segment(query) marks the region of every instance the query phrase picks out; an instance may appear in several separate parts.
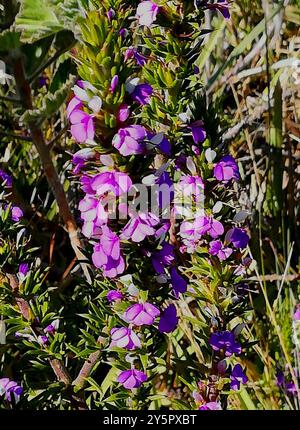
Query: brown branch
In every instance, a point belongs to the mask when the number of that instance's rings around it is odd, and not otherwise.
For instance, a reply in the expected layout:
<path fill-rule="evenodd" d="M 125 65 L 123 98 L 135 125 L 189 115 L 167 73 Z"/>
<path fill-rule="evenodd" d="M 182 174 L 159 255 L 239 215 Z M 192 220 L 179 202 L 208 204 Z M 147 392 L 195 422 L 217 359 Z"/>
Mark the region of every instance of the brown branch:
<path fill-rule="evenodd" d="M 85 387 L 86 383 L 86 378 L 90 376 L 93 370 L 95 365 L 99 359 L 101 354 L 100 348 L 99 350 L 92 353 L 90 355 L 86 361 L 84 363 L 77 377 L 73 382 L 72 385 L 76 387 L 76 391 L 78 391 Z M 103 337 L 99 336 L 97 340 L 97 344 L 100 346 L 104 341 Z"/>
<path fill-rule="evenodd" d="M 17 304 L 21 314 L 26 321 L 30 321 L 31 317 L 31 312 L 30 307 L 27 301 L 19 296 L 19 283 L 18 279 L 16 275 L 10 273 L 6 273 L 6 276 L 12 289 L 14 298 L 16 303 Z M 65 366 L 57 359 L 53 359 L 49 358 L 49 362 L 58 380 L 68 386 L 71 384 L 72 380 Z"/>
<path fill-rule="evenodd" d="M 34 143 L 39 154 L 42 165 L 48 182 L 51 188 L 59 208 L 59 212 L 62 218 L 70 239 L 71 244 L 76 256 L 79 261 L 86 259 L 81 250 L 82 248 L 82 244 L 79 238 L 77 226 L 74 218 L 71 212 L 69 205 L 63 186 L 60 181 L 59 177 L 54 165 L 42 131 L 34 122 L 30 122 L 29 126 L 33 142 Z M 33 109 L 33 106 L 31 92 L 31 88 L 25 74 L 23 62 L 22 58 L 18 57 L 14 63 L 14 75 L 18 92 L 24 108 L 29 110 Z M 81 263 L 82 269 L 88 282 L 91 283 L 91 279 L 86 263 Z"/>

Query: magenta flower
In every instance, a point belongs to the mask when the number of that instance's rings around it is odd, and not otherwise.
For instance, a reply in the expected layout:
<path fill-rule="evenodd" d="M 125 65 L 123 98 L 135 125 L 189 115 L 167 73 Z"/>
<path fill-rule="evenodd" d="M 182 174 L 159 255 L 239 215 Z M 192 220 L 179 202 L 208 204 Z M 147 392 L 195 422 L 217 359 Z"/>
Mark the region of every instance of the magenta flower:
<path fill-rule="evenodd" d="M 18 222 L 19 222 L 21 218 L 22 218 L 24 214 L 21 208 L 17 206 L 12 206 L 11 209 L 11 217 L 13 221 Z"/>
<path fill-rule="evenodd" d="M 299 321 L 300 319 L 300 307 L 298 304 L 297 307 L 294 313 L 293 318 L 294 321 Z"/>
<path fill-rule="evenodd" d="M 243 249 L 248 245 L 250 239 L 245 230 L 240 228 L 232 228 L 227 232 L 225 237 L 225 241 L 229 243 L 232 243 L 236 248 Z"/>
<path fill-rule="evenodd" d="M 181 187 L 182 192 L 184 196 L 194 195 L 196 201 L 202 200 L 204 196 L 203 189 L 204 191 L 204 184 L 202 178 L 198 176 L 185 175 L 183 176 L 182 176 L 179 183 Z"/>
<path fill-rule="evenodd" d="M 226 357 L 227 356 L 228 357 L 234 354 L 238 355 L 240 354 L 242 350 L 241 346 L 237 341 L 236 343 L 234 335 L 232 332 L 228 331 L 220 331 L 215 333 L 214 333 L 210 336 L 209 343 L 215 351 L 224 351 Z"/>
<path fill-rule="evenodd" d="M 234 367 L 230 376 L 231 381 L 230 384 L 231 389 L 235 390 L 236 391 L 240 389 L 240 384 L 246 384 L 248 380 L 247 376 L 246 375 L 243 370 L 242 366 L 240 364 L 236 364 Z"/>
<path fill-rule="evenodd" d="M 227 182 L 231 180 L 231 179 L 238 180 L 240 178 L 238 166 L 236 162 L 232 156 L 228 155 L 222 158 L 219 162 L 215 164 L 214 171 L 214 175 L 216 179 L 223 182 Z"/>
<path fill-rule="evenodd" d="M 127 104 L 123 104 L 121 105 L 120 106 L 117 115 L 117 117 L 118 121 L 123 122 L 125 122 L 128 118 L 130 114 L 130 110 Z"/>
<path fill-rule="evenodd" d="M 126 370 L 121 372 L 118 377 L 118 382 L 122 384 L 126 389 L 130 389 L 139 388 L 147 379 L 147 377 L 145 373 L 141 371 L 134 369 L 130 369 L 132 370 Z"/>
<path fill-rule="evenodd" d="M 137 17 L 140 25 L 144 25 L 148 27 L 150 27 L 156 19 L 159 8 L 154 2 L 150 1 L 142 1 L 138 6 L 136 14 Z"/>
<path fill-rule="evenodd" d="M 74 111 L 81 110 L 81 109 L 83 105 L 82 101 L 78 98 L 75 95 L 70 101 L 67 106 L 67 116 L 70 121 L 71 121 L 71 117 Z"/>
<path fill-rule="evenodd" d="M 158 330 L 162 333 L 169 333 L 174 331 L 178 324 L 178 319 L 177 315 L 176 308 L 173 304 L 171 304 L 165 309 L 164 309 L 162 313 L 159 321 Z"/>
<path fill-rule="evenodd" d="M 95 156 L 95 152 L 93 149 L 89 148 L 83 148 L 75 153 L 72 158 L 72 162 L 75 166 L 74 170 L 72 171 L 76 174 L 79 173 L 81 169 L 85 164 L 85 162 L 94 158 Z"/>
<path fill-rule="evenodd" d="M 220 240 L 215 240 L 210 243 L 209 254 L 212 255 L 216 255 L 221 260 L 225 260 L 228 258 L 229 258 L 233 251 L 231 248 L 227 247 L 226 248 Z"/>
<path fill-rule="evenodd" d="M 179 293 L 185 293 L 187 289 L 187 282 L 183 277 L 179 275 L 176 268 L 172 266 L 171 271 L 171 282 L 173 289 L 174 294 L 177 299 L 179 297 Z"/>
<path fill-rule="evenodd" d="M 114 137 L 112 143 L 115 148 L 123 155 L 126 156 L 136 154 L 140 154 L 144 152 L 144 147 L 143 142 L 147 135 L 145 128 L 139 125 L 133 125 L 128 127 L 119 129 L 118 133 Z"/>
<path fill-rule="evenodd" d="M 131 305 L 125 312 L 124 317 L 125 321 L 129 323 L 133 324 L 137 326 L 148 325 L 152 325 L 156 317 L 160 315 L 159 309 L 155 306 L 149 303 L 139 303 Z"/>
<path fill-rule="evenodd" d="M 12 401 L 12 396 L 17 404 L 18 400 L 19 401 L 20 396 L 23 392 L 23 388 L 15 382 L 10 380 L 9 378 L 4 378 L 0 379 L 0 395 L 1 395 L 5 394 L 5 398 L 10 402 Z"/>
<path fill-rule="evenodd" d="M 222 410 L 222 408 L 219 402 L 207 402 L 199 407 L 199 410 Z"/>
<path fill-rule="evenodd" d="M 137 64 L 142 67 L 146 64 L 147 60 L 147 58 L 143 55 L 139 53 L 138 52 L 136 48 L 131 48 L 133 47 L 126 49 L 124 56 L 125 61 L 127 61 L 130 59 L 134 58 Z"/>
<path fill-rule="evenodd" d="M 115 347 L 124 348 L 129 350 L 133 350 L 137 348 L 141 348 L 141 344 L 140 340 L 137 335 L 136 335 L 132 329 L 125 327 L 114 327 L 113 329 L 112 327 L 110 334 L 111 334 L 111 338 L 112 340 L 110 344 L 110 347 Z"/>
<path fill-rule="evenodd" d="M 172 263 L 175 259 L 174 252 L 174 246 L 166 242 L 162 242 L 162 249 L 152 254 L 152 263 L 155 270 L 158 274 L 162 274 L 165 273 L 165 267 L 171 265 Z"/>
<path fill-rule="evenodd" d="M 117 290 L 111 290 L 107 293 L 106 297 L 107 299 L 110 303 L 120 301 L 123 299 L 123 293 Z"/>
<path fill-rule="evenodd" d="M 111 81 L 110 88 L 110 92 L 114 93 L 118 85 L 119 79 L 118 75 L 114 75 Z"/>
<path fill-rule="evenodd" d="M 193 139 L 196 145 L 197 144 L 204 142 L 206 138 L 206 132 L 205 130 L 203 121 L 199 120 L 195 122 L 191 124 L 190 124 L 189 128 L 191 129 Z"/>
<path fill-rule="evenodd" d="M 100 196 L 108 192 L 112 192 L 115 196 L 119 196 L 123 194 L 128 192 L 132 185 L 132 182 L 128 174 L 120 172 L 114 171 L 104 172 L 99 174 L 92 178 L 90 184 L 92 189 L 96 194 Z"/>
<path fill-rule="evenodd" d="M 119 237 L 106 226 L 101 226 L 102 234 L 100 238 L 100 242 L 94 246 L 94 251 L 92 255 L 92 260 L 95 267 L 103 269 L 103 276 L 111 278 L 115 277 L 118 275 L 123 273 L 125 269 L 125 263 L 123 258 L 120 252 L 120 241 Z"/>
<path fill-rule="evenodd" d="M 93 140 L 95 133 L 94 125 L 92 116 L 83 111 L 75 109 L 72 113 L 70 117 L 71 124 L 71 133 L 74 139 L 80 143 L 86 142 L 88 140 Z"/>
<path fill-rule="evenodd" d="M 100 227 L 108 222 L 108 212 L 106 211 L 101 199 L 88 195 L 87 195 L 79 202 L 79 210 L 81 213 L 81 218 L 84 222 L 82 229 L 82 233 L 88 238 L 98 236 L 101 232 L 99 228 Z"/>
<path fill-rule="evenodd" d="M 133 90 L 130 94 L 134 101 L 135 101 L 143 105 L 149 104 L 151 96 L 152 96 L 153 92 L 153 88 L 149 84 L 145 83 L 143 84 L 139 84 L 135 86 Z"/>
<path fill-rule="evenodd" d="M 29 271 L 29 267 L 27 263 L 21 263 L 19 266 L 18 276 L 20 280 L 20 282 L 23 282 L 26 277 L 26 275 L 27 275 Z"/>
<path fill-rule="evenodd" d="M 122 239 L 131 240 L 134 242 L 140 242 L 144 240 L 147 236 L 151 236 L 155 234 L 154 226 L 156 226 L 159 222 L 159 218 L 155 215 L 149 212 L 150 213 L 141 213 L 130 219 L 130 220 L 123 229 L 121 236 Z"/>

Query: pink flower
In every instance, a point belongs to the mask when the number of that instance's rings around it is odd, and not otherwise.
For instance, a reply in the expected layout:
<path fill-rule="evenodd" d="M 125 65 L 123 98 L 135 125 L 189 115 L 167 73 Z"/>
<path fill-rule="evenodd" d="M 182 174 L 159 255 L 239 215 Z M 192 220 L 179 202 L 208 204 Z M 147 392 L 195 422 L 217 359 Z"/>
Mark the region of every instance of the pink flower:
<path fill-rule="evenodd" d="M 110 90 L 110 92 L 114 93 L 118 85 L 119 79 L 118 75 L 114 75 L 114 76 L 111 81 Z"/>
<path fill-rule="evenodd" d="M 82 232 L 85 236 L 89 238 L 99 235 L 100 233 L 99 227 L 107 223 L 108 219 L 108 214 L 106 211 L 101 199 L 88 195 L 87 195 L 79 202 L 79 209 L 81 213 L 81 218 L 84 222 L 83 229 L 82 227 Z"/>
<path fill-rule="evenodd" d="M 129 350 L 133 350 L 137 348 L 141 348 L 141 344 L 140 340 L 137 335 L 136 335 L 132 329 L 125 327 L 115 327 L 110 331 L 112 341 L 110 345 L 110 347 L 114 347 L 115 346 L 120 348 L 124 348 Z"/>
<path fill-rule="evenodd" d="M 141 213 L 132 218 L 126 225 L 123 229 L 121 237 L 123 239 L 131 240 L 134 242 L 140 242 L 144 240 L 146 236 L 151 236 L 155 234 L 155 230 L 153 227 L 159 223 L 159 219 L 154 214 L 150 213 Z"/>
<path fill-rule="evenodd" d="M 71 126 L 71 133 L 74 139 L 80 143 L 86 142 L 88 140 L 93 140 L 95 133 L 94 125 L 92 116 L 80 110 L 76 109 L 72 111 L 70 116 Z"/>
<path fill-rule="evenodd" d="M 92 255 L 92 259 L 93 263 L 97 268 L 101 268 L 103 271 L 103 275 L 110 278 L 116 277 L 118 275 L 123 273 L 125 269 L 125 263 L 123 258 L 120 252 L 120 240 L 116 233 L 112 232 L 107 226 L 101 226 L 102 233 L 100 238 L 100 242 L 94 246 L 94 251 Z"/>
<path fill-rule="evenodd" d="M 150 1 L 142 1 L 138 6 L 136 15 L 139 21 L 139 25 L 144 25 L 150 27 L 156 19 L 156 18 L 159 8 L 154 2 Z"/>
<path fill-rule="evenodd" d="M 67 116 L 71 122 L 71 118 L 72 114 L 75 110 L 81 110 L 83 104 L 81 100 L 75 96 L 75 97 L 72 98 L 68 104 L 67 109 Z"/>
<path fill-rule="evenodd" d="M 128 174 L 120 172 L 114 171 L 104 172 L 99 174 L 92 178 L 90 184 L 93 191 L 98 195 L 102 195 L 108 192 L 112 192 L 116 196 L 120 196 L 120 195 L 128 192 L 132 185 L 132 182 Z"/>
<path fill-rule="evenodd" d="M 128 118 L 130 114 L 130 110 L 127 104 L 122 104 L 119 108 L 117 115 L 117 117 L 118 121 L 123 122 L 125 122 Z"/>
<path fill-rule="evenodd" d="M 155 306 L 149 303 L 137 303 L 132 305 L 128 308 L 124 314 L 124 318 L 126 322 L 133 324 L 136 326 L 149 325 L 153 324 L 156 317 L 160 315 L 159 309 Z"/>
<path fill-rule="evenodd" d="M 121 372 L 118 377 L 118 382 L 122 384 L 126 389 L 131 389 L 140 387 L 144 381 L 145 382 L 147 380 L 147 376 L 144 372 L 134 369 L 129 369 L 131 370 L 126 370 Z"/>
<path fill-rule="evenodd" d="M 227 247 L 226 248 L 220 240 L 215 240 L 210 243 L 209 253 L 212 255 L 217 255 L 220 260 L 225 260 L 228 258 L 229 258 L 233 251 L 231 248 Z"/>
<path fill-rule="evenodd" d="M 133 125 L 128 127 L 119 129 L 118 133 L 114 137 L 112 143 L 115 148 L 124 156 L 136 154 L 140 154 L 144 152 L 144 146 L 142 143 L 147 136 L 145 128 L 139 125 Z"/>

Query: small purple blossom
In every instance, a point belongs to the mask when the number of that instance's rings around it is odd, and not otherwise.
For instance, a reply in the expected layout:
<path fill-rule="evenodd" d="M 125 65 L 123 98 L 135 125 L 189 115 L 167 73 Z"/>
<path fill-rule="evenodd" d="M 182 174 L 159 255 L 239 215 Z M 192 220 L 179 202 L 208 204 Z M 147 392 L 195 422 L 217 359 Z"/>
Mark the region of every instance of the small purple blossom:
<path fill-rule="evenodd" d="M 107 13 L 107 16 L 110 21 L 115 17 L 115 12 L 111 7 Z"/>
<path fill-rule="evenodd" d="M 174 246 L 166 242 L 162 242 L 162 249 L 152 254 L 152 263 L 155 270 L 158 274 L 162 274 L 165 273 L 165 267 L 170 265 L 174 262 L 175 258 L 174 253 Z"/>
<path fill-rule="evenodd" d="M 227 356 L 228 357 L 234 354 L 238 355 L 240 354 L 242 350 L 241 346 L 237 341 L 236 343 L 234 335 L 232 332 L 228 331 L 221 331 L 214 333 L 210 336 L 209 343 L 212 347 L 214 351 L 224 351 L 226 357 Z"/>
<path fill-rule="evenodd" d="M 159 222 L 158 217 L 150 212 L 146 213 L 142 212 L 131 218 L 122 231 L 121 237 L 122 239 L 131 240 L 138 243 L 144 240 L 147 236 L 151 236 L 155 234 L 154 226 L 156 226 Z"/>
<path fill-rule="evenodd" d="M 191 130 L 193 139 L 195 144 L 198 144 L 204 142 L 206 138 L 206 132 L 205 130 L 203 121 L 199 120 L 195 122 L 191 124 L 190 123 L 189 129 Z"/>
<path fill-rule="evenodd" d="M 232 228 L 226 233 L 225 240 L 226 242 L 231 243 L 237 248 L 240 249 L 244 249 L 248 244 L 250 239 L 245 230 L 240 228 Z"/>
<path fill-rule="evenodd" d="M 127 61 L 130 59 L 134 58 L 137 64 L 142 67 L 146 64 L 147 60 L 147 58 L 143 55 L 138 52 L 136 48 L 131 47 L 126 50 L 124 56 L 125 61 Z"/>
<path fill-rule="evenodd" d="M 118 121 L 123 122 L 125 122 L 128 118 L 130 114 L 130 110 L 128 105 L 126 104 L 121 104 L 118 110 L 117 117 Z"/>
<path fill-rule="evenodd" d="M 236 162 L 232 156 L 229 155 L 222 157 L 220 161 L 214 165 L 214 176 L 218 181 L 225 182 L 225 183 L 231 180 L 231 179 L 238 180 L 240 178 L 238 166 Z"/>
<path fill-rule="evenodd" d="M 108 171 L 99 174 L 93 177 L 90 183 L 92 190 L 99 196 L 103 195 L 108 192 L 112 192 L 115 196 L 119 196 L 123 194 L 128 192 L 132 185 L 132 182 L 128 174 L 122 172 L 114 171 Z"/>
<path fill-rule="evenodd" d="M 111 89 L 109 89 L 111 93 L 114 93 L 118 85 L 119 79 L 118 75 L 114 75 L 111 81 L 110 88 Z"/>
<path fill-rule="evenodd" d="M 298 304 L 297 306 L 293 316 L 293 320 L 295 321 L 299 321 L 300 319 L 300 307 Z"/>
<path fill-rule="evenodd" d="M 212 255 L 216 255 L 221 260 L 225 260 L 228 258 L 229 258 L 233 251 L 231 248 L 227 247 L 226 248 L 220 240 L 215 240 L 210 243 L 209 254 Z"/>
<path fill-rule="evenodd" d="M 110 331 L 112 342 L 111 340 L 110 347 L 115 347 L 124 348 L 128 350 L 133 350 L 137 348 L 141 348 L 141 344 L 140 340 L 137 335 L 136 335 L 132 329 L 125 327 L 115 327 Z"/>
<path fill-rule="evenodd" d="M 26 276 L 29 270 L 29 265 L 26 263 L 21 263 L 19 266 L 19 274 L 23 276 L 24 277 Z"/>
<path fill-rule="evenodd" d="M 222 408 L 219 402 L 207 402 L 199 407 L 199 410 L 222 410 Z"/>
<path fill-rule="evenodd" d="M 125 387 L 123 388 L 130 389 L 138 388 L 147 380 L 147 376 L 144 372 L 134 369 L 129 369 L 131 370 L 126 370 L 121 372 L 118 377 L 117 379 L 119 383 L 120 383 Z"/>
<path fill-rule="evenodd" d="M 106 296 L 107 300 L 111 303 L 115 302 L 120 301 L 123 299 L 123 295 L 121 291 L 115 290 L 110 290 L 107 294 Z"/>
<path fill-rule="evenodd" d="M 177 269 L 174 267 L 172 267 L 171 270 L 171 283 L 175 297 L 177 298 L 179 297 L 179 293 L 185 293 L 187 289 L 187 282 L 183 277 L 179 275 Z"/>
<path fill-rule="evenodd" d="M 94 158 L 96 153 L 93 149 L 89 148 L 83 148 L 78 151 L 74 154 L 72 158 L 72 162 L 75 166 L 74 171 L 73 169 L 74 174 L 75 174 L 79 173 L 83 166 L 85 165 L 86 161 L 90 160 Z"/>
<path fill-rule="evenodd" d="M 4 171 L 1 168 L 0 171 L 0 177 L 5 184 L 6 187 L 11 187 L 12 185 L 12 177 Z"/>
<path fill-rule="evenodd" d="M 159 321 L 158 330 L 162 333 L 169 333 L 174 331 L 178 324 L 178 319 L 177 315 L 176 308 L 173 304 L 171 304 L 165 309 L 164 309 L 162 313 Z"/>
<path fill-rule="evenodd" d="M 133 125 L 128 127 L 119 129 L 118 133 L 114 137 L 112 143 L 115 148 L 124 156 L 136 154 L 142 154 L 144 151 L 144 147 L 143 142 L 147 135 L 145 128 L 139 125 Z"/>
<path fill-rule="evenodd" d="M 3 378 L 1 379 L 0 380 L 0 395 L 4 394 L 7 401 L 11 402 L 13 397 L 16 403 L 17 403 L 23 391 L 23 388 L 15 382 L 10 380 L 9 378 Z"/>
<path fill-rule="evenodd" d="M 86 142 L 88 140 L 93 140 L 95 134 L 95 130 L 92 116 L 85 112 L 77 109 L 75 109 L 72 113 L 70 117 L 71 124 L 71 133 L 73 138 L 80 143 Z"/>
<path fill-rule="evenodd" d="M 143 83 L 145 84 L 139 84 L 135 86 L 132 92 L 130 92 L 132 99 L 142 105 L 144 105 L 149 104 L 150 100 L 151 97 L 153 93 L 153 89 L 152 86 L 147 83 Z"/>
<path fill-rule="evenodd" d="M 139 21 L 139 24 L 145 26 L 150 27 L 156 19 L 159 8 L 156 3 L 155 3 L 151 1 L 142 1 L 138 6 L 136 13 L 136 16 Z"/>
<path fill-rule="evenodd" d="M 240 389 L 240 384 L 246 384 L 248 380 L 247 376 L 246 375 L 243 370 L 242 366 L 240 364 L 236 364 L 234 367 L 230 376 L 231 381 L 230 384 L 231 389 L 235 390 L 236 391 Z"/>
<path fill-rule="evenodd" d="M 217 10 L 222 14 L 225 19 L 230 19 L 230 14 L 228 0 L 219 0 L 218 2 L 211 4 L 206 4 L 206 7 L 213 10 Z"/>
<path fill-rule="evenodd" d="M 129 323 L 133 324 L 137 326 L 148 325 L 152 325 L 156 317 L 160 315 L 159 309 L 155 306 L 149 303 L 139 303 L 131 305 L 125 312 L 124 315 L 124 319 Z"/>
<path fill-rule="evenodd" d="M 21 218 L 22 218 L 24 214 L 21 208 L 17 206 L 12 206 L 10 211 L 11 213 L 11 217 L 13 221 L 18 222 L 19 222 Z"/>

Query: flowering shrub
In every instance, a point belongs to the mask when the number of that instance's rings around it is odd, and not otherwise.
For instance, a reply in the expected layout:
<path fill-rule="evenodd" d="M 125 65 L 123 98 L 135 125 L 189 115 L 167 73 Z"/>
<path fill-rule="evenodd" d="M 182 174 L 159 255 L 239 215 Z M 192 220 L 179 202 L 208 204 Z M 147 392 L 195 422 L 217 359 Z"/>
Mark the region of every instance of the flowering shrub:
<path fill-rule="evenodd" d="M 249 362 L 256 344 L 247 326 L 251 322 L 250 275 L 253 265 L 249 244 L 248 212 L 240 209 L 237 201 L 241 190 L 239 165 L 222 141 L 221 126 L 213 105 L 207 105 L 204 85 L 200 78 L 199 59 L 205 47 L 204 11 L 230 21 L 230 7 L 227 1 L 104 0 L 80 1 L 67 0 L 51 9 L 39 2 L 48 17 L 41 34 L 36 34 L 27 22 L 32 15 L 32 2 L 28 0 L 16 14 L 9 34 L 22 52 L 20 58 L 7 54 L 0 41 L 0 55 L 5 58 L 14 79 L 5 98 L 10 102 L 11 94 L 18 93 L 20 105 L 12 114 L 27 139 L 34 144 L 47 180 L 55 198 L 63 230 L 46 230 L 47 243 L 38 240 L 39 229 L 32 220 L 31 212 L 20 204 L 14 187 L 16 179 L 1 169 L 0 228 L 1 284 L 0 295 L 0 342 L 3 346 L 3 359 L 0 366 L 0 408 L 109 409 L 167 409 L 216 410 L 231 408 L 237 398 L 249 403 L 249 380 L 254 381 Z M 287 397 L 297 393 L 297 380 L 289 364 L 276 370 L 277 385 Z M 73 148 L 67 180 L 64 185 L 66 165 L 61 164 L 60 156 L 51 158 L 52 145 L 68 130 L 67 153 Z M 29 74 L 30 59 L 37 57 L 36 45 L 48 58 L 37 70 L 48 70 L 43 74 Z M 299 334 L 299 311 L 296 307 L 293 320 L 293 338 L 296 345 Z M 49 143 L 45 137 L 62 119 L 66 122 Z M 47 223 L 52 222 L 56 208 L 55 203 L 48 212 Z M 65 254 L 73 259 L 59 266 Z M 61 60 L 50 71 L 53 57 Z M 72 61 L 63 59 L 66 51 L 71 53 Z M 35 53 L 29 55 L 28 41 Z M 70 67 L 77 78 L 68 74 Z M 45 86 L 49 91 L 43 101 Z"/>

